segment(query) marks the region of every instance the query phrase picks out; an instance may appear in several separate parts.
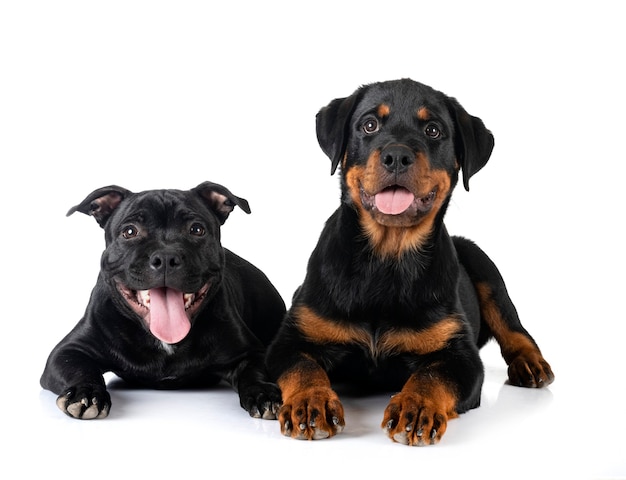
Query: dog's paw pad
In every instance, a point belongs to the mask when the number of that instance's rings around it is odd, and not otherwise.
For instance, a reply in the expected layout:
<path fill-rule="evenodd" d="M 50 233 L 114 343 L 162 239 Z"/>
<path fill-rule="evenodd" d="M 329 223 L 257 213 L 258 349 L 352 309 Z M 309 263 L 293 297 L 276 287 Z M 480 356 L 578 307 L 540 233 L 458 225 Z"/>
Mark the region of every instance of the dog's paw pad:
<path fill-rule="evenodd" d="M 108 392 L 100 388 L 94 389 L 91 395 L 83 394 L 77 394 L 78 389 L 71 388 L 64 394 L 60 395 L 57 399 L 56 403 L 60 410 L 61 410 L 69 416 L 78 419 L 88 420 L 104 418 L 108 416 L 111 404 Z M 88 387 L 85 391 L 89 391 L 92 389 Z"/>

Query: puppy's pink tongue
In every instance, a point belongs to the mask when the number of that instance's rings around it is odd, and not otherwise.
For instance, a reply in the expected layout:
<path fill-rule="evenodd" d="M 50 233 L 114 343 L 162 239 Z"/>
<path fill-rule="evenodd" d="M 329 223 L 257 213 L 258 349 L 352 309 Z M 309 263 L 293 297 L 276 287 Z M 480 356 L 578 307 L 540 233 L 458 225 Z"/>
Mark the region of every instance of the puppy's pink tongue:
<path fill-rule="evenodd" d="M 185 312 L 183 293 L 171 288 L 156 288 L 150 290 L 150 330 L 154 336 L 166 343 L 173 344 L 180 342 L 189 333 L 191 326 L 190 322 Z"/>
<path fill-rule="evenodd" d="M 401 187 L 389 187 L 375 195 L 375 204 L 378 210 L 384 214 L 397 215 L 406 211 L 415 199 L 414 195 L 406 189 Z"/>

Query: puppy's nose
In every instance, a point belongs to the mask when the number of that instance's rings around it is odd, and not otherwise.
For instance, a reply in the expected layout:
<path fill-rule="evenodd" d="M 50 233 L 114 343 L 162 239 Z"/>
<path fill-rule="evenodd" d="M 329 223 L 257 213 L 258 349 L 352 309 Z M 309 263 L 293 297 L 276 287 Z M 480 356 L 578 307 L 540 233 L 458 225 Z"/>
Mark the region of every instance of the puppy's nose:
<path fill-rule="evenodd" d="M 160 271 L 168 270 L 170 271 L 178 269 L 182 266 L 182 257 L 178 253 L 166 251 L 160 251 L 152 254 L 150 258 L 150 267 L 155 270 Z"/>
<path fill-rule="evenodd" d="M 409 148 L 403 145 L 391 145 L 383 149 L 380 156 L 382 165 L 390 172 L 398 174 L 403 173 L 415 162 L 415 153 Z"/>

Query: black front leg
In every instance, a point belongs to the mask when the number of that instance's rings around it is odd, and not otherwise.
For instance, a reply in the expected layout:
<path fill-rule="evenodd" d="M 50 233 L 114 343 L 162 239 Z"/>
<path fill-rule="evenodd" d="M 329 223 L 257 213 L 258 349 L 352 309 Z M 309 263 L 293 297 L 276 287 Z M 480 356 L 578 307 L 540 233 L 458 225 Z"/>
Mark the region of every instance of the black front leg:
<path fill-rule="evenodd" d="M 111 407 L 111 399 L 105 385 L 101 370 L 91 357 L 80 351 L 71 349 L 67 347 L 57 346 L 50 355 L 40 381 L 41 386 L 59 395 L 56 402 L 61 411 L 74 418 L 86 420 L 107 417 Z"/>
<path fill-rule="evenodd" d="M 407 355 L 406 360 L 412 372 L 401 391 L 392 398 L 385 411 L 382 426 L 390 438 L 397 442 L 409 445 L 430 445 L 438 443 L 445 432 L 449 420 L 468 410 L 479 406 L 481 389 L 484 377 L 483 366 L 477 349 L 473 344 L 468 333 L 454 329 L 454 322 L 445 320 L 414 336 L 414 341 L 427 332 L 433 348 L 439 342 L 445 342 L 445 346 L 441 349 L 415 356 Z"/>
<path fill-rule="evenodd" d="M 241 407 L 249 413 L 253 418 L 275 419 L 282 402 L 280 389 L 275 384 L 270 382 L 266 373 L 264 363 L 264 359 L 262 354 L 255 354 L 240 362 L 238 366 L 230 372 L 227 379 L 238 393 Z"/>

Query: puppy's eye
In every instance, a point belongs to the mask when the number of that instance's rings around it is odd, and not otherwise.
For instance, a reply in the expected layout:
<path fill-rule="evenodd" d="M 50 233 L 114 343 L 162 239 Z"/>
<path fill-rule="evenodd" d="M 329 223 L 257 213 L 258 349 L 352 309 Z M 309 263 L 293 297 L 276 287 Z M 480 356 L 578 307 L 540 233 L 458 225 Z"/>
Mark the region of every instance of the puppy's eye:
<path fill-rule="evenodd" d="M 378 120 L 377 120 L 373 118 L 369 118 L 362 126 L 362 130 L 367 134 L 371 134 L 375 133 L 380 130 L 380 126 Z"/>
<path fill-rule="evenodd" d="M 204 226 L 198 223 L 195 223 L 191 225 L 190 230 L 190 234 L 196 236 L 203 236 L 206 232 L 206 230 Z"/>
<path fill-rule="evenodd" d="M 441 131 L 437 125 L 433 123 L 429 123 L 426 127 L 425 130 L 425 134 L 429 137 L 435 139 L 439 138 L 441 135 Z"/>
<path fill-rule="evenodd" d="M 122 237 L 126 239 L 130 239 L 135 237 L 139 235 L 139 229 L 133 225 L 127 225 L 122 231 Z"/>

